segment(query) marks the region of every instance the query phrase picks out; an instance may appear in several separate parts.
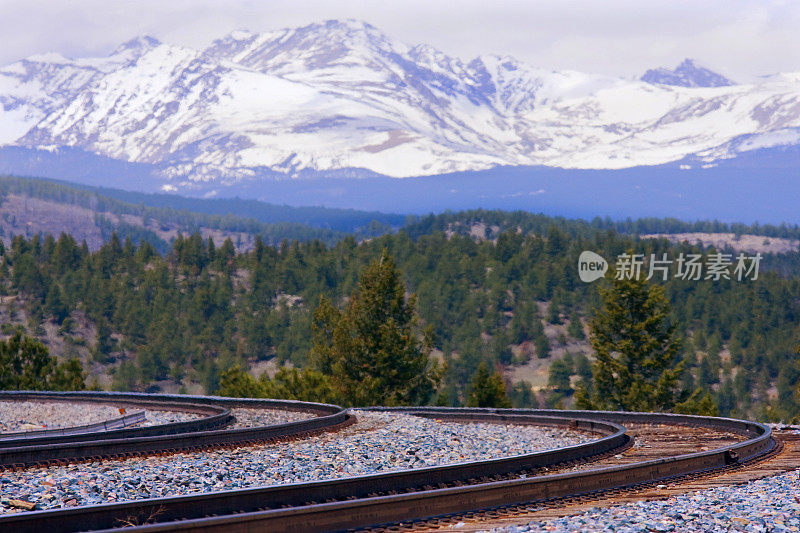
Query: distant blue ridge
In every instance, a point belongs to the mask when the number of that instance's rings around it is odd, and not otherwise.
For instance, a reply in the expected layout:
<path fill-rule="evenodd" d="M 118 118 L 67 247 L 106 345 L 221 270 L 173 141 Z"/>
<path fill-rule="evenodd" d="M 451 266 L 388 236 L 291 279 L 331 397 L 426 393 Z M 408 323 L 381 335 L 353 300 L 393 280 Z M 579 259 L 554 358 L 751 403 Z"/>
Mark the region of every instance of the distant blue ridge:
<path fill-rule="evenodd" d="M 474 208 L 520 210 L 587 219 L 598 216 L 616 219 L 648 217 L 673 217 L 688 221 L 716 219 L 723 222 L 800 223 L 800 146 L 770 148 L 740 153 L 736 158 L 718 161 L 712 168 L 700 168 L 701 163 L 690 159 L 672 164 L 615 170 L 576 170 L 545 167 L 500 167 L 487 170 L 402 179 L 383 177 L 348 178 L 328 177 L 276 178 L 274 172 L 232 184 L 202 183 L 189 190 L 178 191 L 184 196 L 201 197 L 212 192 L 217 199 L 237 197 L 293 206 L 319 206 L 399 213 L 423 214 Z M 157 166 L 123 162 L 72 149 L 51 152 L 13 147 L 0 147 L 0 173 L 54 178 L 85 184 L 145 192 L 158 192 L 165 181 L 154 176 Z M 692 169 L 679 168 L 688 164 Z"/>

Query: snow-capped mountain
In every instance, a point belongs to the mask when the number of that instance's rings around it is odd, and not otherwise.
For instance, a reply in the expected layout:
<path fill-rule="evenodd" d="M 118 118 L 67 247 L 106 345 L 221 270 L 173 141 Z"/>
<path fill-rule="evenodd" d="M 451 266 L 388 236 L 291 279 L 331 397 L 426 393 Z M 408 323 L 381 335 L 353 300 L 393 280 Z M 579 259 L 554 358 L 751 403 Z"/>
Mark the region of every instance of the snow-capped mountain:
<path fill-rule="evenodd" d="M 727 78 L 705 67 L 698 65 L 697 62 L 691 59 L 686 59 L 673 70 L 662 68 L 648 70 L 642 77 L 641 80 L 649 83 L 669 85 L 685 87 L 718 87 L 734 85 L 736 84 Z"/>
<path fill-rule="evenodd" d="M 127 42 L 106 58 L 70 59 L 51 54 L 29 58 L 0 69 L 0 144 L 52 151 L 67 147 L 124 161 L 153 165 L 175 184 L 201 180 L 230 180 L 266 175 L 417 176 L 511 165 L 609 169 L 662 164 L 692 157 L 705 162 L 732 157 L 748 147 L 798 143 L 800 128 L 800 74 L 776 75 L 750 85 L 739 85 L 687 59 L 674 72 L 662 69 L 647 72 L 640 80 L 539 69 L 507 57 L 482 56 L 466 62 L 425 45 L 411 46 L 392 40 L 367 23 L 350 21 L 331 21 L 267 33 L 233 32 L 200 51 L 171 45 L 146 37 Z"/>

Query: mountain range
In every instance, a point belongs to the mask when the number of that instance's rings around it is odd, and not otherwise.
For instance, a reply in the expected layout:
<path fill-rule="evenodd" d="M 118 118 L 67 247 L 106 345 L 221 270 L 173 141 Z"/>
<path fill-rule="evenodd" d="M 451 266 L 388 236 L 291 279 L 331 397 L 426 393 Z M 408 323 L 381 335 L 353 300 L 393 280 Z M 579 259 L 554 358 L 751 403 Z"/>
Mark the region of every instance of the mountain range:
<path fill-rule="evenodd" d="M 334 20 L 261 34 L 238 30 L 197 51 L 143 36 L 124 43 L 107 57 L 70 59 L 53 53 L 29 57 L 0 69 L 0 170 L 17 172 L 51 156 L 82 154 L 143 169 L 157 178 L 163 190 L 186 190 L 197 184 L 232 185 L 265 178 L 334 178 L 384 176 L 399 178 L 522 166 L 538 166 L 566 169 L 619 169 L 655 165 L 710 166 L 755 150 L 800 144 L 800 72 L 776 74 L 751 83 L 737 83 L 689 59 L 674 69 L 652 69 L 637 79 L 535 68 L 509 57 L 481 56 L 465 62 L 426 45 L 412 46 L 393 40 L 371 25 L 354 20 Z"/>

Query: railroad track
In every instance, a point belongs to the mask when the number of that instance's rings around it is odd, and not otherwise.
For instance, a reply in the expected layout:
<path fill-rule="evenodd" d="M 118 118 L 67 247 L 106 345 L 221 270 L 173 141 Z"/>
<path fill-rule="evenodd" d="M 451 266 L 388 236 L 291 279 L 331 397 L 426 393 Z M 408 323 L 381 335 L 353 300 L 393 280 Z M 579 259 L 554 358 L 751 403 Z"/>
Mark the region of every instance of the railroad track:
<path fill-rule="evenodd" d="M 0 441 L 0 469 L 18 469 L 27 467 L 165 453 L 187 452 L 225 447 L 249 445 L 305 437 L 322 432 L 338 430 L 354 422 L 354 417 L 336 405 L 280 400 L 241 399 L 213 397 L 102 392 L 30 392 L 0 391 L 0 400 L 100 403 L 157 410 L 175 410 L 202 415 L 197 420 L 142 427 L 59 434 L 50 433 L 33 438 L 20 438 Z M 233 407 L 242 407 L 310 412 L 318 416 L 304 420 L 262 427 L 239 429 L 223 429 L 234 420 L 229 409 Z"/>
<path fill-rule="evenodd" d="M 615 489 L 545 502 L 501 507 L 463 514 L 455 514 L 402 524 L 401 529 L 409 531 L 428 531 L 450 527 L 460 522 L 459 531 L 472 532 L 536 521 L 541 521 L 581 513 L 593 508 L 611 506 L 646 500 L 661 500 L 678 495 L 722 486 L 742 484 L 767 477 L 778 475 L 800 467 L 800 434 L 779 431 L 774 434 L 776 446 L 771 452 L 740 464 L 715 471 L 690 474 L 662 482 L 655 482 L 631 487 Z M 398 530 L 398 524 L 387 525 L 362 529 L 378 533 Z"/>
<path fill-rule="evenodd" d="M 0 516 L 0 530 L 53 532 L 109 529 L 127 527 L 134 531 L 333 531 L 467 513 L 489 509 L 507 509 L 566 498 L 586 497 L 606 491 L 623 489 L 736 468 L 776 450 L 769 427 L 748 421 L 684 415 L 543 410 L 506 410 L 435 408 L 375 408 L 374 411 L 403 413 L 449 421 L 474 421 L 561 426 L 601 434 L 600 438 L 584 444 L 520 456 L 348 478 L 208 493 Z M 678 439 L 682 428 L 738 437 L 721 445 L 692 453 L 669 454 L 666 450 L 652 458 L 596 468 L 573 469 L 576 464 L 596 458 L 623 457 L 631 443 L 625 426 L 674 427 Z M 120 400 L 175 401 L 178 397 L 128 396 Z M 204 401 L 216 407 L 239 401 L 211 398 Z M 166 440 L 189 437 L 193 434 L 159 436 Z M 117 446 L 122 443 L 108 439 L 95 445 Z M 205 399 L 190 396 L 183 401 L 198 403 Z M 345 410 L 336 414 L 351 416 Z"/>

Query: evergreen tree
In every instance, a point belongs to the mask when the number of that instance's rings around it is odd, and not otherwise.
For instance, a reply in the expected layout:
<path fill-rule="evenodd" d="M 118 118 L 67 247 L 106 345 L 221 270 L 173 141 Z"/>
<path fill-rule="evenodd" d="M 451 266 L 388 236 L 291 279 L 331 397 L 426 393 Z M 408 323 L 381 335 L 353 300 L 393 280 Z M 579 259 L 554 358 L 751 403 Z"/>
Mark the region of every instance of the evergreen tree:
<path fill-rule="evenodd" d="M 582 408 L 639 411 L 669 411 L 678 401 L 678 379 L 684 366 L 678 359 L 680 344 L 675 334 L 676 325 L 670 322 L 670 309 L 662 287 L 649 284 L 645 279 L 614 279 L 609 287 L 601 288 L 602 305 L 591 322 L 590 339 L 596 358 L 592 366 L 593 390 L 591 395 L 582 387 L 576 395 L 577 405 Z"/>
<path fill-rule="evenodd" d="M 52 284 L 47 294 L 44 306 L 48 313 L 54 318 L 57 323 L 61 324 L 68 315 L 69 311 L 63 301 L 60 289 L 57 284 Z"/>
<path fill-rule="evenodd" d="M 139 374 L 133 362 L 129 361 L 123 361 L 113 374 L 111 389 L 117 391 L 127 391 L 136 390 L 139 380 Z"/>
<path fill-rule="evenodd" d="M 249 398 L 258 398 L 267 397 L 262 384 L 238 365 L 236 365 L 224 371 L 220 375 L 219 387 L 215 394 L 226 397 Z"/>
<path fill-rule="evenodd" d="M 72 359 L 64 363 L 59 364 L 55 357 L 50 356 L 46 346 L 33 338 L 24 336 L 18 331 L 10 338 L 0 342 L 0 390 L 81 390 L 85 388 L 84 380 L 85 376 L 80 362 L 76 359 Z"/>
<path fill-rule="evenodd" d="M 24 336 L 19 331 L 6 341 L 0 341 L 0 389 L 7 390 L 47 390 L 47 379 L 53 371 L 55 359 L 50 357 L 47 347 L 34 339 Z"/>
<path fill-rule="evenodd" d="M 559 359 L 552 363 L 549 369 L 548 386 L 555 391 L 563 394 L 571 391 L 570 380 L 572 370 L 565 360 Z"/>
<path fill-rule="evenodd" d="M 302 369 L 282 367 L 271 380 L 265 373 L 258 380 L 237 365 L 221 373 L 219 387 L 217 394 L 230 397 L 269 398 L 297 400 L 338 404 L 342 400 L 336 394 L 330 379 L 321 373 L 310 368 Z"/>
<path fill-rule="evenodd" d="M 57 365 L 48 380 L 48 390 L 55 390 L 69 391 L 73 390 L 85 390 L 85 381 L 86 375 L 80 362 L 77 358 L 72 358 Z"/>
<path fill-rule="evenodd" d="M 720 412 L 716 403 L 708 392 L 703 393 L 701 389 L 697 389 L 689 398 L 675 405 L 672 409 L 673 412 L 679 413 L 712 416 L 719 416 Z"/>
<path fill-rule="evenodd" d="M 577 312 L 573 312 L 570 316 L 570 321 L 567 330 L 570 335 L 574 338 L 583 340 L 585 336 L 583 329 L 583 325 Z"/>
<path fill-rule="evenodd" d="M 579 353 L 575 358 L 574 367 L 575 365 L 575 373 L 578 375 L 579 379 L 586 383 L 590 383 L 592 378 L 592 374 L 591 363 L 588 357 L 584 353 Z"/>
<path fill-rule="evenodd" d="M 357 287 L 343 311 L 336 310 L 326 299 L 322 299 L 315 313 L 312 329 L 313 338 L 312 361 L 320 371 L 331 377 L 342 398 L 352 405 L 412 405 L 425 403 L 431 397 L 437 378 L 437 372 L 429 355 L 432 343 L 430 331 L 419 341 L 418 320 L 414 310 L 416 299 L 413 295 L 406 297 L 404 284 L 392 258 L 384 248 L 381 258 L 372 262 L 361 273 Z"/>
<path fill-rule="evenodd" d="M 339 404 L 343 400 L 338 395 L 330 379 L 320 372 L 308 367 L 303 369 L 282 367 L 270 381 L 264 374 L 262 380 L 265 397 L 274 398 L 282 398 L 316 402 Z"/>
<path fill-rule="evenodd" d="M 534 340 L 534 347 L 538 358 L 545 358 L 549 357 L 550 353 L 550 343 L 543 330 L 540 334 L 537 334 Z"/>
<path fill-rule="evenodd" d="M 471 381 L 471 389 L 468 397 L 467 404 L 470 407 L 488 407 L 511 408 L 511 403 L 506 393 L 506 387 L 501 375 L 496 371 L 490 374 L 484 361 L 481 361 Z"/>
<path fill-rule="evenodd" d="M 534 408 L 538 407 L 537 399 L 529 382 L 523 380 L 523 381 L 516 382 L 508 393 L 512 406 L 516 408 Z"/>

